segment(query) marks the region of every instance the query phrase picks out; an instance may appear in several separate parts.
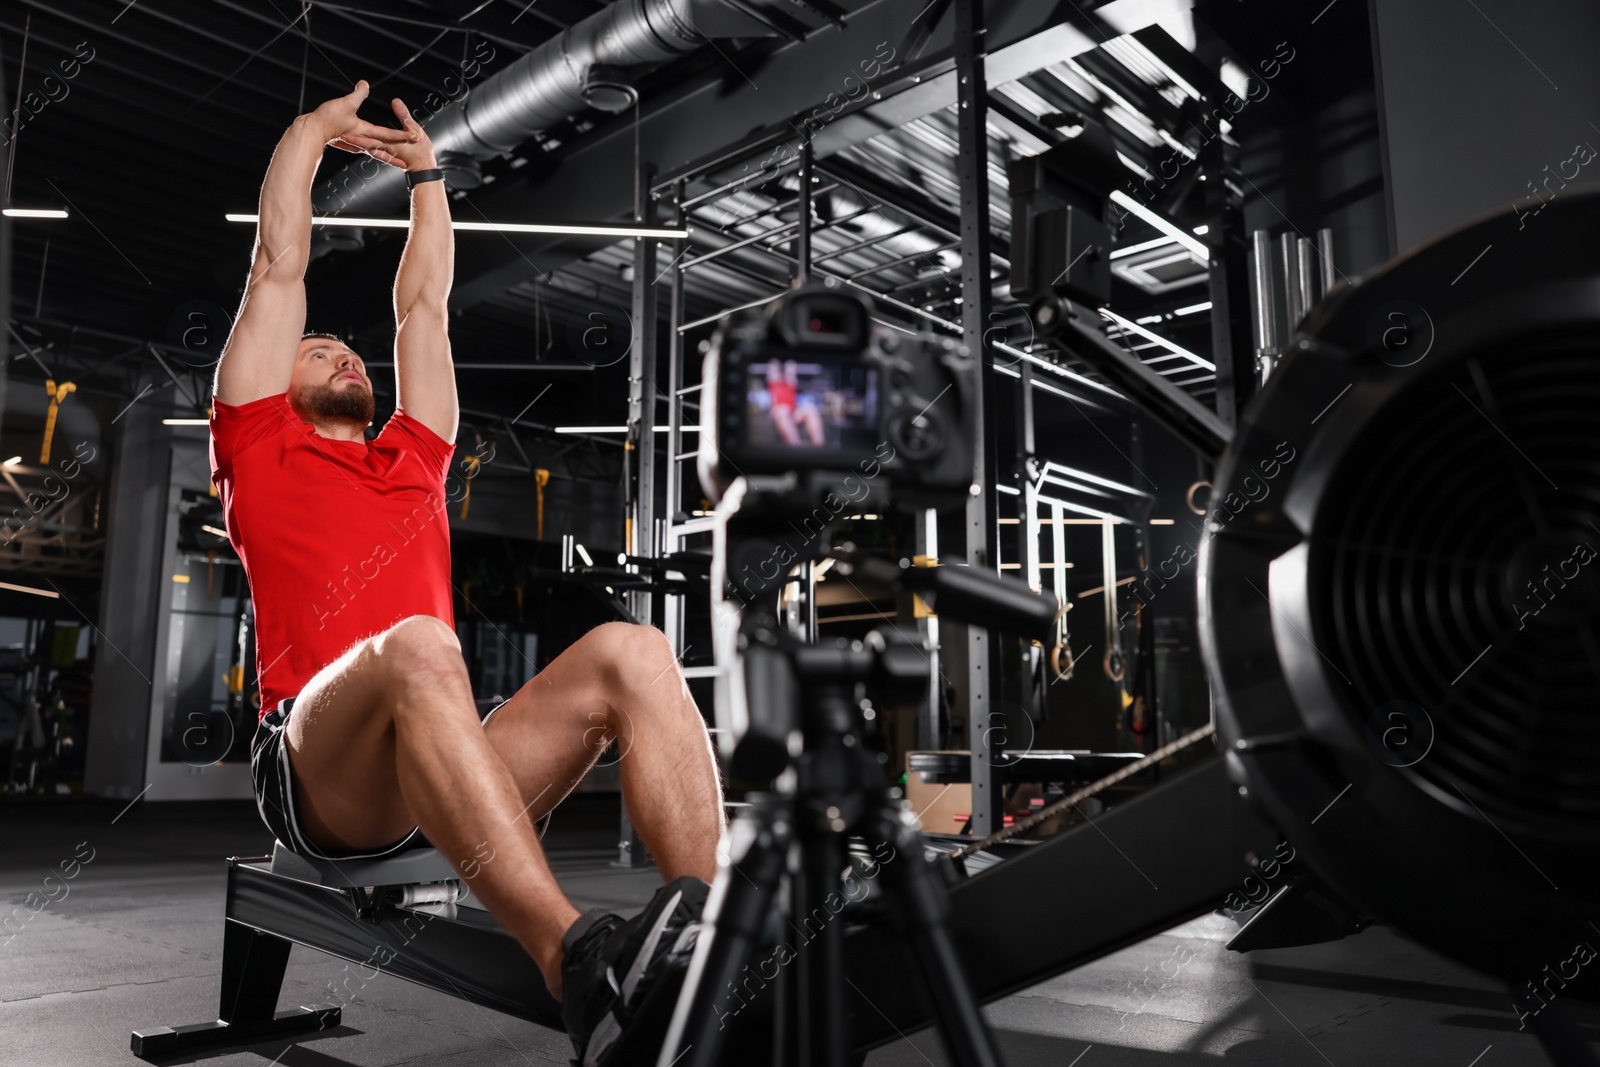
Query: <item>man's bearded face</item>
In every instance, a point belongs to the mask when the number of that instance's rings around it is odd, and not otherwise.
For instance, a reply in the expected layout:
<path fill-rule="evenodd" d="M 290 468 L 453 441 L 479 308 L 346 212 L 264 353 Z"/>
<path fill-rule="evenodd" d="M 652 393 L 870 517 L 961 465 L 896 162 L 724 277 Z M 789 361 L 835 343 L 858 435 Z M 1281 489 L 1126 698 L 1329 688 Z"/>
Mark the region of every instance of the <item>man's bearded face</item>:
<path fill-rule="evenodd" d="M 302 341 L 293 376 L 291 394 L 296 408 L 302 416 L 312 421 L 348 423 L 364 428 L 372 422 L 375 412 L 375 399 L 360 358 L 344 344 L 330 339 L 312 337 Z"/>

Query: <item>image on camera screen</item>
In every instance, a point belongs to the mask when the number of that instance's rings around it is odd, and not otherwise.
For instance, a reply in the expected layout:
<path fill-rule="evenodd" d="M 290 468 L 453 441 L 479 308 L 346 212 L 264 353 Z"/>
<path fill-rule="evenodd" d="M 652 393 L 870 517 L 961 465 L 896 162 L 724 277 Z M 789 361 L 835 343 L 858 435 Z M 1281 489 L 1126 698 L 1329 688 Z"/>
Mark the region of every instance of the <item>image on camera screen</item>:
<path fill-rule="evenodd" d="M 802 359 L 776 358 L 751 364 L 748 381 L 746 432 L 749 445 L 761 448 L 872 451 L 878 432 L 878 371 L 855 360 L 822 360 L 811 354 Z"/>

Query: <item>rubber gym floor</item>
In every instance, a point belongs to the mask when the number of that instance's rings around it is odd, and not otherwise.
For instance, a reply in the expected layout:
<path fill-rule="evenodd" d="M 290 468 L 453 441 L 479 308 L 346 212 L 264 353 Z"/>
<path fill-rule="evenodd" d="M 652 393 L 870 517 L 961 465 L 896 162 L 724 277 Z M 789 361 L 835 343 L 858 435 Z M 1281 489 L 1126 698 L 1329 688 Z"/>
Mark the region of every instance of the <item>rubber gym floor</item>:
<path fill-rule="evenodd" d="M 988 1007 L 1007 1064 L 1094 1067 L 1194 1064 L 1500 1067 L 1548 1062 L 1530 1035 L 1520 1032 L 1503 987 L 1380 926 L 1342 942 L 1240 955 L 1223 948 L 1235 925 L 1210 914 Z M 0 897 L 8 914 L 84 841 L 95 850 L 66 897 L 45 907 L 0 946 L 0 1063 L 14 1067 L 70 1067 L 139 1064 L 128 1048 L 131 1029 L 205 1021 L 217 1004 L 226 855 L 264 855 L 272 842 L 250 802 L 138 804 L 119 816 L 120 801 L 66 800 L 0 803 Z M 569 1062 L 566 1036 L 379 974 L 345 1005 L 342 1026 L 289 1043 L 280 1040 L 181 1061 L 227 1067 L 274 1064 L 290 1067 L 488 1067 Z M 615 797 L 579 795 L 557 810 L 546 840 L 553 869 L 577 906 L 641 907 L 657 883 L 654 872 L 611 868 L 617 813 Z M 280 1006 L 333 999 L 318 992 L 344 978 L 343 962 L 297 945 L 291 956 Z M 869 1067 L 915 1067 L 947 1064 L 935 1033 L 921 1030 L 872 1052 Z M 1093 923 L 1092 915 L 996 915 L 995 922 Z M 1600 1041 L 1600 1010 L 1575 1008 L 1585 1034 Z"/>

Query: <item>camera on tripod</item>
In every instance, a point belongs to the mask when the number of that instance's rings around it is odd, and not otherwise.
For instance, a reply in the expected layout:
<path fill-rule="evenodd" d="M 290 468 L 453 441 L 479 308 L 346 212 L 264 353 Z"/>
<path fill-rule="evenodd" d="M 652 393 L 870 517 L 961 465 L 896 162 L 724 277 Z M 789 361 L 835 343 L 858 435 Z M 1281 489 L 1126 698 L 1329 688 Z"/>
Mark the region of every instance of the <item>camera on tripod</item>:
<path fill-rule="evenodd" d="M 740 475 L 780 475 L 809 471 L 859 472 L 894 487 L 894 498 L 908 506 L 947 506 L 964 499 L 973 478 L 972 411 L 977 394 L 978 370 L 976 357 L 954 339 L 907 333 L 873 323 L 871 301 L 829 282 L 802 285 L 769 305 L 734 314 L 719 329 L 705 350 L 698 466 L 702 487 L 716 501 Z"/>
<path fill-rule="evenodd" d="M 940 881 L 924 858 L 914 818 L 887 786 L 872 706 L 927 698 L 932 670 L 924 638 L 881 626 L 863 640 L 818 638 L 780 610 L 782 588 L 799 577 L 815 582 L 800 566 L 831 556 L 839 574 L 872 586 L 919 593 L 935 612 L 1045 640 L 1054 633 L 1059 611 L 1054 598 L 978 567 L 912 566 L 907 535 L 919 509 L 964 505 L 972 485 L 979 376 L 976 356 L 957 342 L 876 326 L 869 301 L 829 283 L 802 285 L 762 309 L 735 314 L 723 322 L 705 350 L 698 463 L 703 489 L 718 501 L 712 564 L 712 636 L 719 672 L 715 714 L 730 780 L 754 786 L 733 828 L 657 1067 L 717 1067 L 725 993 L 756 947 L 777 934 L 782 908 L 802 917 L 838 894 L 850 860 L 847 839 L 855 835 L 876 855 L 905 857 L 883 865 L 884 904 L 871 921 L 901 920 L 949 1050 L 962 1067 L 997 1067 L 999 1055 L 958 961 Z M 772 1063 L 788 1059 L 783 1043 L 799 1040 L 801 1063 L 843 1066 L 848 1060 L 843 922 L 825 922 L 800 951 L 795 971 L 779 973 Z M 879 512 L 881 552 L 830 542 L 829 531 L 847 512 Z"/>

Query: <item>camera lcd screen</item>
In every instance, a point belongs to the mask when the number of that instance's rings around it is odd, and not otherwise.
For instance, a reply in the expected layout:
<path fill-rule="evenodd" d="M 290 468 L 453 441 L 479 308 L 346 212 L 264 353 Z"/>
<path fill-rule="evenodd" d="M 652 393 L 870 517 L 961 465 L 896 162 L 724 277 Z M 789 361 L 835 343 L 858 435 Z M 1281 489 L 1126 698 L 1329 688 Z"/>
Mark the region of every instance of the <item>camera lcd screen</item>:
<path fill-rule="evenodd" d="M 859 452 L 870 453 L 877 443 L 880 399 L 877 369 L 864 365 L 858 357 L 820 358 L 813 352 L 798 358 L 774 358 L 749 364 L 745 427 L 746 444 L 764 451 L 780 452 L 789 450 Z"/>

